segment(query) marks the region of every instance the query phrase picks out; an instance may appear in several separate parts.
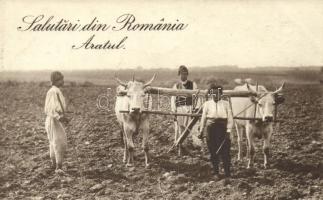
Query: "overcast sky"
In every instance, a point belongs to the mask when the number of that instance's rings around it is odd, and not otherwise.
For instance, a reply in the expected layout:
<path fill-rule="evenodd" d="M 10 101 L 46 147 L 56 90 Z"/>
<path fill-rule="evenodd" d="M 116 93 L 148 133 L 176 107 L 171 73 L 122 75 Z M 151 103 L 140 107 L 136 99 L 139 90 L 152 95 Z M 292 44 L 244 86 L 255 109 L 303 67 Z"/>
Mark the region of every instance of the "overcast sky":
<path fill-rule="evenodd" d="M 182 64 L 189 66 L 236 65 L 240 67 L 274 66 L 323 65 L 323 1 L 298 1 L 294 0 L 282 1 L 167 1 L 139 1 L 135 3 L 131 1 L 92 1 L 88 3 L 81 1 L 33 1 L 3 0 L 1 16 L 1 34 L 0 69 L 10 70 L 49 69 L 102 69 L 142 67 L 147 68 L 165 67 L 174 68 Z M 22 21 L 23 16 L 31 15 L 36 16 L 44 13 L 45 19 L 54 15 L 53 23 L 63 18 L 75 22 L 79 19 L 81 24 L 89 23 L 95 16 L 102 23 L 112 25 L 116 24 L 116 18 L 125 13 L 132 13 L 136 18 L 136 23 L 158 23 L 163 17 L 166 22 L 181 22 L 189 25 L 183 31 L 165 32 L 136 32 L 123 31 L 115 32 L 111 31 L 99 32 L 36 32 L 28 31 L 22 32 L 17 30 L 18 26 L 27 27 Z M 100 50 L 72 49 L 73 45 L 79 46 L 94 34 L 96 43 L 103 43 L 108 40 L 119 41 L 126 36 L 125 49 L 113 50 Z"/>

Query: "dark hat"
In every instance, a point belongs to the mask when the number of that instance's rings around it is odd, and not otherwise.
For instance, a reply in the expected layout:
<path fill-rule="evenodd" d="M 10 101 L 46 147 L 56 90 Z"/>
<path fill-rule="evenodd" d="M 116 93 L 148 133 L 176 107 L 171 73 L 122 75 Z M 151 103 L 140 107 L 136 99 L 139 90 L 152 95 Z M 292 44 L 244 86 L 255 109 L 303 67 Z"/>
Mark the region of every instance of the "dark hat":
<path fill-rule="evenodd" d="M 65 77 L 63 75 L 62 73 L 58 71 L 55 71 L 51 73 L 51 78 L 50 76 L 52 84 L 53 85 L 59 80 Z"/>
<path fill-rule="evenodd" d="M 179 67 L 178 74 L 179 75 L 183 72 L 189 73 L 188 72 L 188 68 L 186 66 L 182 65 Z"/>
<path fill-rule="evenodd" d="M 209 86 L 208 90 L 208 94 L 218 94 L 222 95 L 223 93 L 223 88 L 222 86 L 215 83 L 211 83 Z"/>

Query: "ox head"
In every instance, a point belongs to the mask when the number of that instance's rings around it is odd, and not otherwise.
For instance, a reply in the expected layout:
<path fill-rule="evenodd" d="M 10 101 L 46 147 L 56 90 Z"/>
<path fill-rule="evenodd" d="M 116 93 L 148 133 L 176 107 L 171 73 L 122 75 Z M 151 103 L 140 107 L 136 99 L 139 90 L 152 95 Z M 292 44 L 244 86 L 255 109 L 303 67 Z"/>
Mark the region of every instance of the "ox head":
<path fill-rule="evenodd" d="M 281 93 L 283 89 L 285 84 L 283 83 L 280 88 L 273 92 L 261 91 L 256 91 L 249 86 L 249 84 L 247 84 L 248 90 L 257 93 L 257 96 L 251 98 L 251 101 L 257 105 L 258 114 L 261 115 L 258 117 L 261 117 L 263 122 L 272 122 L 274 119 L 275 106 L 283 102 Z"/>
<path fill-rule="evenodd" d="M 146 95 L 145 88 L 151 85 L 151 84 L 154 80 L 156 76 L 156 74 L 154 74 L 154 75 L 149 81 L 145 83 L 138 81 L 135 80 L 133 76 L 132 81 L 127 82 L 127 83 L 122 81 L 116 77 L 115 76 L 115 80 L 121 85 L 125 88 L 121 91 L 118 92 L 128 98 L 128 105 L 130 113 L 141 113 L 141 112 L 144 108 L 145 97 Z"/>

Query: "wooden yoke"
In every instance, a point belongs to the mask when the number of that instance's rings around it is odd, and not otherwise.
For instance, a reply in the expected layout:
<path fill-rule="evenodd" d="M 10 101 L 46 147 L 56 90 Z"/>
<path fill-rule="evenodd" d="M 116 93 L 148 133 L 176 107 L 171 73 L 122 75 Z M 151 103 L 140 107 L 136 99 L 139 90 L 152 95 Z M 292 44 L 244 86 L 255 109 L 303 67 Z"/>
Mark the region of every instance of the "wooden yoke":
<path fill-rule="evenodd" d="M 194 96 L 204 97 L 207 95 L 208 91 L 209 90 L 197 90 L 179 89 L 167 88 L 157 87 L 153 87 L 147 86 L 149 87 L 145 88 L 145 92 L 149 93 L 150 94 L 155 94 L 171 96 L 189 96 L 196 95 Z M 250 91 L 243 91 L 227 90 L 223 90 L 223 95 L 229 96 L 232 97 L 244 97 L 257 96 L 257 93 Z"/>

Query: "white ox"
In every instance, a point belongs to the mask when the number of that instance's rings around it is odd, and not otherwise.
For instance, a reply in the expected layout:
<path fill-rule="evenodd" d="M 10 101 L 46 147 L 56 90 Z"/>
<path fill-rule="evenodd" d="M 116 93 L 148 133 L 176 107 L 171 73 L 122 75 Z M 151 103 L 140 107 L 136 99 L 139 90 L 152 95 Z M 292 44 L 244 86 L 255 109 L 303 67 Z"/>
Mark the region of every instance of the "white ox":
<path fill-rule="evenodd" d="M 247 168 L 253 167 L 254 159 L 255 155 L 254 138 L 256 137 L 260 138 L 263 137 L 264 139 L 263 149 L 264 157 L 264 167 L 267 168 L 271 137 L 273 133 L 273 124 L 275 104 L 276 104 L 275 100 L 278 93 L 282 91 L 284 84 L 277 90 L 273 92 L 268 92 L 264 86 L 259 85 L 257 90 L 256 86 L 250 85 L 248 83 L 244 83 L 246 84 L 235 87 L 234 90 L 239 91 L 250 91 L 257 92 L 258 96 L 253 98 L 233 97 L 231 98 L 232 104 L 233 115 L 237 117 L 254 118 L 260 118 L 260 120 L 240 120 L 236 119 L 235 123 L 238 139 L 238 160 L 242 159 L 241 158 L 241 143 L 243 132 L 245 131 L 248 143 L 248 163 Z"/>
<path fill-rule="evenodd" d="M 133 136 L 137 134 L 141 129 L 143 136 L 142 145 L 145 155 L 145 164 L 147 168 L 149 166 L 148 161 L 148 152 L 149 148 L 148 146 L 149 124 L 149 118 L 148 114 L 142 113 L 144 106 L 146 96 L 145 93 L 145 88 L 151 84 L 155 78 L 155 74 L 152 79 L 146 83 L 141 82 L 133 80 L 126 83 L 116 78 L 117 82 L 120 84 L 117 89 L 117 94 L 123 94 L 121 95 L 117 95 L 115 106 L 115 111 L 117 119 L 123 130 L 124 150 L 123 162 L 126 163 L 126 166 L 132 166 L 133 164 L 134 147 Z M 121 110 L 129 110 L 129 113 L 120 113 Z"/>

